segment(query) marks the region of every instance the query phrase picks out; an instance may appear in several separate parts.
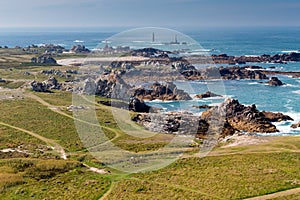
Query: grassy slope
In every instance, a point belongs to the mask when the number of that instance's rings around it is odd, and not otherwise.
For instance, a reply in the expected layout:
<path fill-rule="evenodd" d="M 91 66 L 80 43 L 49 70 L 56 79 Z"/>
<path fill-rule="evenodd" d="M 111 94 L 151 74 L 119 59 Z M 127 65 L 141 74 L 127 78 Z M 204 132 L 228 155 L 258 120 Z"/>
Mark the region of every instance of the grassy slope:
<path fill-rule="evenodd" d="M 193 199 L 197 199 L 204 195 L 205 198 L 214 199 L 239 199 L 267 194 L 285 190 L 293 188 L 300 187 L 300 158 L 299 153 L 262 153 L 258 154 L 246 154 L 223 156 L 215 156 L 203 158 L 192 158 L 182 159 L 164 169 L 154 172 L 133 175 L 131 179 L 126 179 L 119 182 L 107 199 L 116 199 L 124 197 L 120 199 L 150 199 L 154 197 L 158 199 L 164 199 L 168 197 L 175 197 L 170 199 Z M 186 195 L 187 191 L 192 191 L 191 195 Z"/>

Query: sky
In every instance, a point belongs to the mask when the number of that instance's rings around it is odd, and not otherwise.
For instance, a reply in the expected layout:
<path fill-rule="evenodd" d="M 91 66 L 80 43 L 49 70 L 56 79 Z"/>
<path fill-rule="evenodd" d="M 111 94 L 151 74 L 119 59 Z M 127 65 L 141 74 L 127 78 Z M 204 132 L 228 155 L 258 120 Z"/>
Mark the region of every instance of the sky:
<path fill-rule="evenodd" d="M 7 27 L 143 27 L 147 26 L 164 27 L 223 27 L 246 26 L 300 26 L 300 0 L 46 0 L 2 0 L 0 3 L 0 28 Z"/>

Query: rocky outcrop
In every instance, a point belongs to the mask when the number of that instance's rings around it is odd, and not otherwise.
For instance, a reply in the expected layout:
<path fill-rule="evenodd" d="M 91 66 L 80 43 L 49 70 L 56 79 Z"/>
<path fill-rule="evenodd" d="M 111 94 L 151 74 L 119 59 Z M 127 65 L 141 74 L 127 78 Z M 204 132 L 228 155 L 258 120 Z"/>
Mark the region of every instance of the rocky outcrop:
<path fill-rule="evenodd" d="M 271 122 L 277 122 L 291 120 L 293 119 L 281 113 L 261 112 L 257 110 L 255 105 L 249 106 L 245 106 L 239 103 L 238 100 L 228 99 L 219 106 L 215 106 L 208 110 L 203 112 L 202 116 L 198 117 L 190 114 L 180 113 L 169 113 L 165 114 L 159 113 L 139 114 L 132 119 L 143 126 L 147 129 L 154 132 L 188 134 L 195 134 L 201 138 L 214 135 L 219 137 L 223 137 L 234 134 L 238 132 L 261 133 L 271 133 L 278 132 L 275 125 Z M 299 128 L 300 123 L 294 126 Z"/>
<path fill-rule="evenodd" d="M 69 74 L 64 73 L 60 70 L 52 69 L 48 70 L 41 70 L 41 72 L 39 73 L 49 75 L 54 75 L 59 76 L 63 78 L 71 78 L 71 75 Z"/>
<path fill-rule="evenodd" d="M 160 114 L 162 113 L 151 113 L 147 114 L 139 114 L 135 116 L 132 120 L 142 125 L 148 130 L 149 130 L 153 132 L 165 133 L 174 134 L 182 134 L 186 135 L 195 134 L 201 134 L 201 135 L 205 134 L 208 130 L 209 126 L 207 122 L 203 120 L 199 120 L 199 117 L 188 114 L 176 113 Z"/>
<path fill-rule="evenodd" d="M 183 70 L 181 73 L 186 79 L 191 80 L 209 80 L 213 79 L 234 80 L 248 79 L 253 80 L 262 80 L 267 79 L 267 77 L 265 73 L 263 68 L 256 66 L 249 66 L 241 67 L 236 66 L 232 67 L 218 67 L 220 68 L 213 67 L 209 67 L 205 69 L 201 70 L 191 69 L 187 70 Z"/>
<path fill-rule="evenodd" d="M 131 86 L 126 83 L 125 82 L 119 75 L 113 72 L 111 73 L 106 75 L 102 75 L 102 76 L 95 80 L 91 78 L 88 78 L 82 82 L 82 87 L 81 92 L 85 94 L 92 95 L 96 95 L 108 98 L 118 99 L 127 101 L 130 97 L 130 92 Z"/>
<path fill-rule="evenodd" d="M 295 124 L 293 124 L 292 123 L 291 128 L 295 129 L 300 127 L 300 122 L 299 122 Z"/>
<path fill-rule="evenodd" d="M 217 111 L 218 110 L 224 110 L 226 118 L 225 119 L 225 125 L 227 122 L 229 127 L 230 126 L 235 130 L 244 131 L 254 133 L 258 132 L 259 133 L 269 133 L 278 132 L 278 131 L 275 126 L 271 123 L 269 119 L 267 119 L 263 113 L 257 110 L 255 105 L 249 106 L 245 106 L 239 103 L 238 100 L 230 99 L 228 99 L 218 107 L 216 107 L 204 112 L 203 113 L 201 117 L 202 119 L 207 120 L 211 117 L 212 113 Z"/>
<path fill-rule="evenodd" d="M 113 69 L 121 69 L 128 70 L 135 69 L 135 68 L 132 63 L 128 62 L 121 62 L 115 61 L 110 63 L 110 67 Z"/>
<path fill-rule="evenodd" d="M 135 88 L 133 90 L 132 96 L 138 97 L 138 98 L 146 100 L 151 100 L 149 101 L 156 100 L 168 101 L 173 100 L 191 100 L 192 98 L 187 93 L 182 90 L 178 89 L 174 83 L 170 82 L 165 82 L 161 84 L 157 82 L 148 87 L 148 88 L 141 87 Z"/>
<path fill-rule="evenodd" d="M 48 80 L 41 82 L 34 81 L 30 83 L 31 86 L 33 91 L 38 92 L 49 92 L 49 91 L 54 89 L 58 90 L 61 89 L 61 85 L 57 80 L 55 77 L 50 77 Z"/>
<path fill-rule="evenodd" d="M 293 53 L 285 54 L 276 54 L 272 56 L 271 55 L 251 56 L 229 56 L 226 54 L 214 55 L 213 54 L 212 59 L 215 63 L 222 64 L 243 64 L 251 62 L 255 62 L 260 63 L 264 62 L 271 63 L 284 63 L 292 61 L 300 62 L 300 52 L 291 52 Z"/>
<path fill-rule="evenodd" d="M 134 97 L 130 99 L 128 108 L 129 108 L 130 111 L 139 112 L 144 112 L 148 113 L 150 111 L 151 107 L 147 105 L 146 105 L 144 101 L 139 99 L 135 97 Z"/>
<path fill-rule="evenodd" d="M 293 120 L 290 116 L 286 115 L 283 114 L 278 112 L 279 113 L 277 113 L 262 111 L 262 113 L 266 119 L 267 119 L 271 122 L 275 122 L 288 121 L 293 121 Z"/>
<path fill-rule="evenodd" d="M 36 58 L 37 57 L 33 57 L 31 60 L 32 63 L 45 64 L 51 64 L 56 65 L 57 63 L 57 61 L 50 55 L 45 54 L 43 55 L 42 55 Z"/>
<path fill-rule="evenodd" d="M 31 86 L 33 91 L 38 92 L 49 92 L 47 85 L 43 82 L 40 82 L 34 81 L 30 83 Z"/>
<path fill-rule="evenodd" d="M 196 95 L 195 98 L 201 98 L 199 99 L 214 97 L 223 97 L 220 95 L 216 94 L 209 91 L 208 91 L 205 93 Z"/>
<path fill-rule="evenodd" d="M 281 82 L 283 81 L 281 81 L 276 77 L 271 77 L 267 83 L 269 84 L 267 85 L 274 86 L 280 86 L 285 85 Z"/>
<path fill-rule="evenodd" d="M 134 97 L 132 98 L 130 98 L 129 102 L 121 101 L 117 101 L 113 100 L 109 101 L 99 101 L 98 103 L 102 104 L 103 105 L 119 108 L 132 111 L 135 112 L 144 113 L 148 113 L 152 107 L 148 106 L 144 101 Z"/>
<path fill-rule="evenodd" d="M 225 68 L 221 67 L 219 69 L 221 78 L 225 80 L 236 80 L 247 79 L 251 79 L 260 80 L 267 79 L 267 76 L 260 71 L 258 70 L 250 70 L 253 69 L 253 66 L 248 66 L 244 67 L 229 67 Z"/>
<path fill-rule="evenodd" d="M 64 53 L 62 52 L 66 49 L 65 48 L 59 45 L 51 44 L 46 44 L 39 47 L 45 49 L 45 53 Z"/>
<path fill-rule="evenodd" d="M 90 95 L 94 95 L 96 91 L 96 85 L 95 80 L 91 78 L 87 78 L 87 79 L 83 81 L 83 85 L 82 92 L 84 94 Z"/>
<path fill-rule="evenodd" d="M 75 45 L 77 46 L 73 46 L 70 50 L 71 52 L 76 53 L 88 53 L 92 52 L 83 45 Z"/>

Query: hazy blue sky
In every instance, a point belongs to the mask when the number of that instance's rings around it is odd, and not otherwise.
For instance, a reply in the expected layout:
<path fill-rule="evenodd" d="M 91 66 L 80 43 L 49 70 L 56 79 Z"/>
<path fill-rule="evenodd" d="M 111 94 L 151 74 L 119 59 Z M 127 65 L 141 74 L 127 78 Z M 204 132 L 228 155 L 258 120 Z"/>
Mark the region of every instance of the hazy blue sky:
<path fill-rule="evenodd" d="M 131 27 L 150 26 L 173 27 L 196 27 L 219 26 L 300 26 L 300 0 L 47 0 L 0 0 L 0 27 L 20 27 L 29 26 L 58 27 L 107 26 L 127 26 Z"/>

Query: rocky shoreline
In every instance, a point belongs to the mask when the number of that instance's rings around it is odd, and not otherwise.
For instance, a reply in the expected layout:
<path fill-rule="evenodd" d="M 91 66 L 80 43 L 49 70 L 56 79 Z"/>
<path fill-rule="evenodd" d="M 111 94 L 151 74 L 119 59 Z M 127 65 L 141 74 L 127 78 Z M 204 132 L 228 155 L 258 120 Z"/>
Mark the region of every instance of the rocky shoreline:
<path fill-rule="evenodd" d="M 98 102 L 107 106 L 112 106 L 128 110 L 139 113 L 132 119 L 142 125 L 147 129 L 155 132 L 189 134 L 195 134 L 200 137 L 204 137 L 212 130 L 218 130 L 221 137 L 245 132 L 258 133 L 274 133 L 278 132 L 277 128 L 271 123 L 283 121 L 293 121 L 292 118 L 281 113 L 274 113 L 263 111 L 258 111 L 255 105 L 249 106 L 244 106 L 234 99 L 228 99 L 219 106 L 215 107 L 207 106 L 195 106 L 200 109 L 208 109 L 203 112 L 201 118 L 187 113 L 156 113 L 157 109 L 152 108 L 145 103 L 144 100 L 151 101 L 155 100 L 168 101 L 185 101 L 193 99 L 189 94 L 182 90 L 178 89 L 172 81 L 177 80 L 241 80 L 245 79 L 252 80 L 257 80 L 261 83 L 273 86 L 281 86 L 285 84 L 275 76 L 281 74 L 296 77 L 300 77 L 300 72 L 290 72 L 272 71 L 256 65 L 220 67 L 213 67 L 197 68 L 189 62 L 202 63 L 207 60 L 203 57 L 177 58 L 169 57 L 170 52 L 148 48 L 131 51 L 129 60 L 121 60 L 112 62 L 104 67 L 104 72 L 85 75 L 85 72 L 75 71 L 70 69 L 64 73 L 58 70 L 43 70 L 42 73 L 50 76 L 49 80 L 42 82 L 33 81 L 30 85 L 35 92 L 48 92 L 52 90 L 65 90 L 90 95 L 95 95 L 118 100 L 109 102 Z M 300 53 L 289 53 L 291 54 L 264 55 L 255 57 L 239 56 L 229 56 L 225 54 L 217 55 L 213 55 L 208 62 L 212 61 L 218 64 L 272 63 L 296 62 L 300 62 Z M 81 78 L 67 83 L 59 83 L 53 75 L 57 75 L 61 77 L 70 78 L 75 75 Z M 196 95 L 195 98 L 222 97 L 209 91 L 205 93 Z M 90 52 L 84 47 L 73 47 L 74 52 L 86 53 Z M 51 57 L 44 56 L 44 58 L 33 59 L 34 62 L 41 62 L 38 60 L 52 60 Z M 294 124 L 291 128 L 298 128 L 300 124 Z"/>
<path fill-rule="evenodd" d="M 215 129 L 215 134 L 219 137 L 224 137 L 236 134 L 255 133 L 274 133 L 279 132 L 275 125 L 271 124 L 274 122 L 289 121 L 293 121 L 292 117 L 280 113 L 276 113 L 261 111 L 257 110 L 256 105 L 246 106 L 240 104 L 238 100 L 232 99 L 226 99 L 220 106 L 216 106 L 203 112 L 201 116 L 199 117 L 186 113 L 169 113 L 165 114 L 159 113 L 140 113 L 134 116 L 132 120 L 140 124 L 150 131 L 175 134 L 191 134 L 201 138 L 204 138 Z"/>

